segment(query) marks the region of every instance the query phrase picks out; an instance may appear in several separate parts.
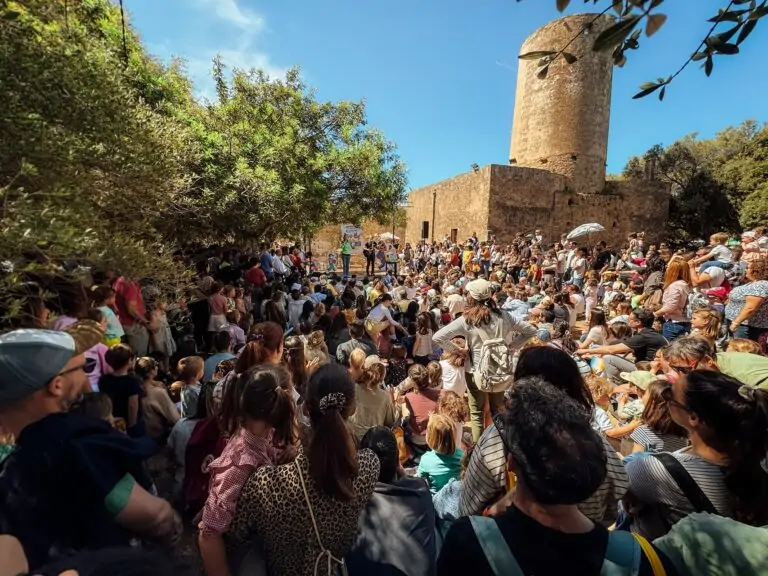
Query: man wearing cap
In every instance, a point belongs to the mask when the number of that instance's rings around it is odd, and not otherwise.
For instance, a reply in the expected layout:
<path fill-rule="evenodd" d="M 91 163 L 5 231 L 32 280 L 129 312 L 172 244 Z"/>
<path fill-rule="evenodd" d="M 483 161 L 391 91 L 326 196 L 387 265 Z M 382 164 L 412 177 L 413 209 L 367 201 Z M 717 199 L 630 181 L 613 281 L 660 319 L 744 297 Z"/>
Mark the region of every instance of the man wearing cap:
<path fill-rule="evenodd" d="M 90 322 L 78 322 L 63 332 L 23 329 L 0 336 L 0 428 L 16 438 L 14 450 L 0 466 L 0 533 L 14 535 L 21 543 L 32 570 L 55 558 L 83 549 L 128 545 L 135 536 L 172 541 L 181 533 L 180 520 L 167 502 L 150 494 L 151 482 L 144 471 L 143 462 L 150 455 L 146 447 L 115 430 L 106 422 L 66 412 L 89 387 L 84 353 L 104 337 Z"/>

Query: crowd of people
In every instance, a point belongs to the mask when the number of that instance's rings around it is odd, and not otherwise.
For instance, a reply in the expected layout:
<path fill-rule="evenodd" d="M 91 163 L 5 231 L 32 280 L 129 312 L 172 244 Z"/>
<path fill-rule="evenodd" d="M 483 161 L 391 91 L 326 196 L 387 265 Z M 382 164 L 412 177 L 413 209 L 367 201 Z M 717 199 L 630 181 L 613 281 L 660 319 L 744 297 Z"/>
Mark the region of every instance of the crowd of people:
<path fill-rule="evenodd" d="M 646 243 L 644 233 L 632 234 L 622 246 L 544 238 L 539 229 L 504 246 L 492 238 L 398 246 L 366 245 L 366 274 L 352 274 L 349 241 L 341 239 L 342 272 L 317 270 L 300 246 L 263 245 L 258 253 L 215 247 L 195 253 L 196 282 L 185 297 L 170 299 L 147 279 L 128 278 L 116 270 L 91 270 L 87 279 L 70 280 L 56 299 L 39 301 L 32 325 L 0 335 L 0 559 L 0 574 L 143 574 L 192 573 L 196 566 L 210 576 L 354 574 L 379 575 L 700 574 L 703 555 L 710 573 L 765 573 L 763 526 L 768 523 L 768 236 L 759 228 L 736 240 L 716 233 L 704 249 Z"/>

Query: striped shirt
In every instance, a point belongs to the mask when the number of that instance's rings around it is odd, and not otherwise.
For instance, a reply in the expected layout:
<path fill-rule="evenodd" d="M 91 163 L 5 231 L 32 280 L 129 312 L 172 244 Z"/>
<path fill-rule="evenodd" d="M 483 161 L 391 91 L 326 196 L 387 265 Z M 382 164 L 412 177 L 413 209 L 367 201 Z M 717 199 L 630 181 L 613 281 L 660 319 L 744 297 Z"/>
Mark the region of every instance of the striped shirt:
<path fill-rule="evenodd" d="M 671 525 L 696 511 L 661 462 L 650 455 L 644 454 L 626 461 L 626 467 L 629 478 L 631 493 L 640 501 L 647 504 L 663 504 L 662 515 Z M 724 468 L 705 460 L 690 452 L 689 447 L 670 454 L 680 462 L 721 516 L 732 517 L 731 499 L 724 483 Z M 633 522 L 632 530 L 655 537 L 652 526 L 643 526 L 642 516 L 636 516 Z"/>
<path fill-rule="evenodd" d="M 630 438 L 637 444 L 641 445 L 644 451 L 653 453 L 664 452 L 673 452 L 687 447 L 688 441 L 687 437 L 682 437 L 670 434 L 658 434 L 649 428 L 647 425 L 643 424 L 637 428 L 630 434 Z"/>
<path fill-rule="evenodd" d="M 493 423 L 484 431 L 473 452 L 466 472 L 461 493 L 460 511 L 463 516 L 472 515 L 480 515 L 486 507 L 494 503 L 506 490 L 507 461 L 501 436 Z M 617 518 L 617 503 L 627 492 L 629 483 L 626 471 L 620 457 L 606 439 L 602 436 L 607 458 L 607 472 L 605 480 L 591 497 L 578 505 L 579 510 L 586 516 L 595 522 L 610 526 Z"/>

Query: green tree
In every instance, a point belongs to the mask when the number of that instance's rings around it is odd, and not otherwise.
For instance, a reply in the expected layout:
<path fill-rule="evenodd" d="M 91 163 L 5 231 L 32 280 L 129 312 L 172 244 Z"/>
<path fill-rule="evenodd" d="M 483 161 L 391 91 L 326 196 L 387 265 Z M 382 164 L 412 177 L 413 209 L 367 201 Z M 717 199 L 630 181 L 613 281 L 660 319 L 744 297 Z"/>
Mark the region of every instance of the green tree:
<path fill-rule="evenodd" d="M 183 92 L 186 88 L 175 71 L 169 71 L 144 54 L 130 32 L 126 38 L 133 55 L 127 60 L 115 30 L 121 29 L 119 11 L 105 0 L 86 0 L 68 5 L 42 0 L 29 0 L 23 3 L 9 2 L 0 11 L 0 161 L 0 253 L 13 272 L 2 277 L 0 293 L 5 295 L 27 275 L 55 271 L 66 258 L 88 265 L 115 266 L 132 275 L 175 285 L 184 280 L 184 271 L 171 261 L 171 248 L 156 229 L 158 211 L 185 183 L 183 167 L 188 151 L 185 128 L 160 110 L 171 85 Z M 5 310 L 17 309 L 18 303 L 6 303 Z M 156 99 L 148 97 L 154 84 Z"/>
<path fill-rule="evenodd" d="M 593 51 L 611 51 L 615 65 L 621 67 L 625 65 L 628 52 L 639 49 L 643 29 L 647 38 L 652 36 L 667 22 L 667 15 L 662 12 L 666 0 L 583 0 L 602 9 L 594 20 L 575 32 L 572 38 L 565 46 L 520 55 L 520 59 L 538 59 L 542 78 L 546 76 L 548 66 L 559 57 L 569 64 L 575 63 L 580 55 L 568 52 L 568 47 L 574 39 L 585 33 L 606 13 L 615 16 L 615 22 L 595 36 Z M 642 98 L 655 92 L 662 101 L 669 85 L 693 62 L 699 62 L 708 77 L 712 74 L 716 57 L 738 54 L 740 50 L 739 46 L 748 38 L 760 21 L 768 12 L 768 0 L 721 0 L 722 7 L 708 21 L 711 25 L 707 33 L 692 53 L 675 71 L 654 81 L 643 83 L 634 98 Z M 556 8 L 562 13 L 571 4 L 571 0 L 556 0 Z"/>
<path fill-rule="evenodd" d="M 280 236 L 307 237 L 325 224 L 360 221 L 363 217 L 381 215 L 385 220 L 404 197 L 406 174 L 393 146 L 378 130 L 366 129 L 365 104 L 358 102 L 320 102 L 302 81 L 298 69 L 291 69 L 284 79 L 272 79 L 260 70 L 234 70 L 230 81 L 226 78 L 224 64 L 217 58 L 213 64 L 213 74 L 220 101 L 199 110 L 190 123 L 198 153 L 189 169 L 194 175 L 193 184 L 171 207 L 177 217 L 168 220 L 170 235 L 187 240 L 200 239 L 246 243 Z"/>

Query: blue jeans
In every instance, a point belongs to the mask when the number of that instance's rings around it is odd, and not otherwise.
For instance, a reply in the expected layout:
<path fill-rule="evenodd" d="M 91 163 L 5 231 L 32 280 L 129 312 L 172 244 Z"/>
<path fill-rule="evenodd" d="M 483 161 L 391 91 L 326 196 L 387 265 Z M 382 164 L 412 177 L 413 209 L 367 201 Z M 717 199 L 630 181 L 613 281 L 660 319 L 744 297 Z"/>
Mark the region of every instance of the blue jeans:
<path fill-rule="evenodd" d="M 343 274 L 344 277 L 349 277 L 351 255 L 349 254 L 342 254 L 342 258 Z"/>
<path fill-rule="evenodd" d="M 749 326 L 743 325 L 738 326 L 737 330 L 732 334 L 734 338 L 747 339 L 757 342 L 759 338 L 762 334 L 768 330 L 766 329 Z M 729 324 L 733 321 L 729 319 L 726 320 Z"/>
<path fill-rule="evenodd" d="M 665 321 L 663 325 L 663 336 L 670 342 L 680 337 L 687 335 L 691 330 L 691 322 L 677 322 Z"/>
<path fill-rule="evenodd" d="M 698 272 L 700 273 L 704 272 L 707 268 L 714 267 L 720 268 L 726 270 L 730 269 L 732 267 L 732 263 L 726 263 L 719 261 L 713 260 L 702 263 L 700 267 Z"/>

